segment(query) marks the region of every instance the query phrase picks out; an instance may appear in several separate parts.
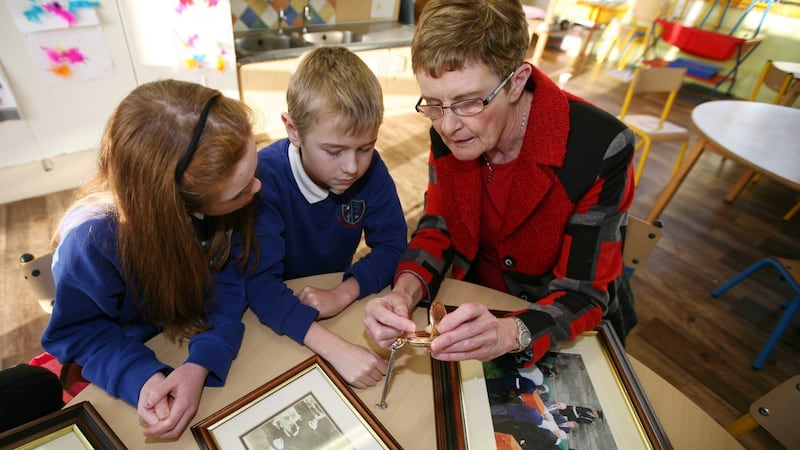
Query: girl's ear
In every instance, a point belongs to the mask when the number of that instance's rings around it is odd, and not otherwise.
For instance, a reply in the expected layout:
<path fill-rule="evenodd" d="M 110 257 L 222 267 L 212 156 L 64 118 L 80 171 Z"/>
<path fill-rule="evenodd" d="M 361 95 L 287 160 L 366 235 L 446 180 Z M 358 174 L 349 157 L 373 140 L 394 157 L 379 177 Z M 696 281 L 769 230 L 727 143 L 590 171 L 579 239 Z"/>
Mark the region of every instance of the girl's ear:
<path fill-rule="evenodd" d="M 299 148 L 302 148 L 300 136 L 298 131 L 288 112 L 281 113 L 281 118 L 285 126 L 288 138 L 293 145 Z"/>

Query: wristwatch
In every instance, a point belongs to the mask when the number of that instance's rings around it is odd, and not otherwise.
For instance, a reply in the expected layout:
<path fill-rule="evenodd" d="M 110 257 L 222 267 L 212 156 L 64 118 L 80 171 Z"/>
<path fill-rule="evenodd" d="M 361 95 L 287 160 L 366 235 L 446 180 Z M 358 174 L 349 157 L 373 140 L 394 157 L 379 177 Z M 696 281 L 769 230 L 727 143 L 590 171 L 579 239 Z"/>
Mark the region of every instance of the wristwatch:
<path fill-rule="evenodd" d="M 529 330 L 522 320 L 517 317 L 512 317 L 516 324 L 518 331 L 516 338 L 518 344 L 518 348 L 514 353 L 518 353 L 526 351 L 531 345 L 532 339 L 531 334 Z"/>

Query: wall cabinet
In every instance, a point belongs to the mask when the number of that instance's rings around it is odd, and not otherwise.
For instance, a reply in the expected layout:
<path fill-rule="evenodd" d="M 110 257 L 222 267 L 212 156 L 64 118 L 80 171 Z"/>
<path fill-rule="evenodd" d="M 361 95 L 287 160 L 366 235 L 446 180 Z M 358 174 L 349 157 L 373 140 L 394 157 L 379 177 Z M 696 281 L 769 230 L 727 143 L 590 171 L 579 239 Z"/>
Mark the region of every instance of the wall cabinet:
<path fill-rule="evenodd" d="M 241 99 L 255 111 L 255 133 L 266 132 L 272 140 L 285 137 L 285 130 L 279 115 L 287 110 L 286 93 L 290 76 L 297 64 L 297 58 L 293 58 L 242 65 L 239 69 L 239 82 Z M 398 47 L 359 51 L 355 53 L 374 71 L 380 83 L 384 94 L 385 116 L 412 112 L 419 95 L 419 91 L 411 69 L 409 47 Z"/>

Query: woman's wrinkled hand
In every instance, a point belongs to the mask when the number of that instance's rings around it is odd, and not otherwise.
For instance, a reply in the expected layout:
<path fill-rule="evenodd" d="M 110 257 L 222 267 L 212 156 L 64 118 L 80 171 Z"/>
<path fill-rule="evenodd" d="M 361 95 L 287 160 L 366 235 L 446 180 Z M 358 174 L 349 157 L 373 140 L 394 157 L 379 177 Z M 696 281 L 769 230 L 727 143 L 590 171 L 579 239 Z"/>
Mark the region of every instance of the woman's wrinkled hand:
<path fill-rule="evenodd" d="M 446 315 L 439 324 L 438 329 L 439 334 L 431 344 L 430 351 L 433 358 L 444 361 L 460 361 L 472 359 L 483 361 L 488 361 L 514 350 L 518 347 L 516 343 L 517 326 L 511 318 L 498 319 L 482 303 L 465 303 Z"/>

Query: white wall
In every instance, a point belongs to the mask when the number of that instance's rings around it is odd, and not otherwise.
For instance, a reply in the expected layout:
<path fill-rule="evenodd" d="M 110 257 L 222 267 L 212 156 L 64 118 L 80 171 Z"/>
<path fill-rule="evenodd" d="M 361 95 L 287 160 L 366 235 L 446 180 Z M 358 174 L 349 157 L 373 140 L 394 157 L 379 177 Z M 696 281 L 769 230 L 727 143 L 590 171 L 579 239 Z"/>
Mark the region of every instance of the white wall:
<path fill-rule="evenodd" d="M 0 122 L 0 204 L 79 186 L 94 170 L 94 157 L 108 118 L 120 100 L 139 84 L 161 78 L 179 78 L 215 87 L 228 96 L 238 99 L 238 85 L 234 57 L 224 70 L 191 71 L 177 66 L 174 47 L 176 25 L 164 21 L 163 17 L 174 17 L 175 2 L 160 0 L 105 0 L 96 10 L 113 69 L 112 76 L 85 81 L 74 81 L 53 85 L 42 82 L 26 47 L 24 34 L 18 31 L 5 1 L 0 2 L 0 60 L 16 101 L 22 120 Z M 198 27 L 205 37 L 212 36 L 233 51 L 233 38 L 229 1 L 220 0 L 211 26 Z"/>
<path fill-rule="evenodd" d="M 0 122 L 0 168 L 48 158 L 61 154 L 96 148 L 105 122 L 115 106 L 130 89 L 136 85 L 116 2 L 107 0 L 97 11 L 107 48 L 112 60 L 113 76 L 89 81 L 77 81 L 61 84 L 48 84 L 42 81 L 27 50 L 23 34 L 18 31 L 5 2 L 0 5 L 0 61 L 15 97 L 22 120 Z"/>

